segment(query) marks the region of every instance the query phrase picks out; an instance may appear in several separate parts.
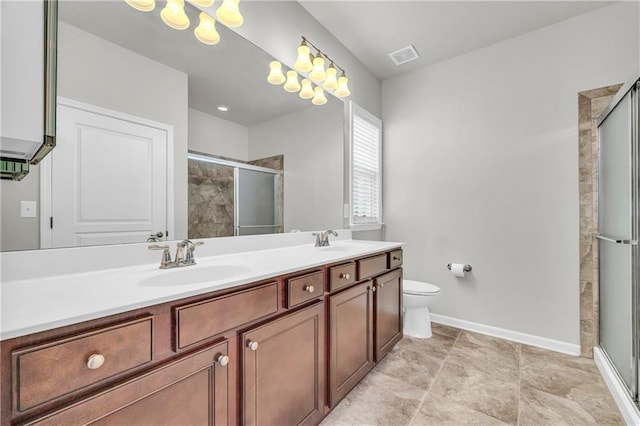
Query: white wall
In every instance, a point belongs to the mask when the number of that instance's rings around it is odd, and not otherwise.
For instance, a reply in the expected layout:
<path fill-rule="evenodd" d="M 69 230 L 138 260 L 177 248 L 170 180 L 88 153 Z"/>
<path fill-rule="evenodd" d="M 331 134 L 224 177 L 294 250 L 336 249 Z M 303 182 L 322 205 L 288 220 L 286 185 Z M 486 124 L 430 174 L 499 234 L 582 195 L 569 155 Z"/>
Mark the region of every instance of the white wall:
<path fill-rule="evenodd" d="M 639 3 L 622 2 L 492 46 L 383 82 L 384 158 L 384 203 L 387 240 L 405 241 L 405 277 L 436 283 L 443 291 L 431 311 L 439 314 L 579 345 L 579 228 L 577 92 L 622 82 L 639 75 Z M 471 263 L 474 271 L 463 279 L 456 279 L 445 269 L 448 262 Z"/>
<path fill-rule="evenodd" d="M 70 25 L 60 22 L 59 27 L 58 72 L 58 95 L 64 97 L 171 125 L 174 129 L 174 189 L 175 211 L 175 240 L 187 236 L 187 146 L 188 124 L 188 89 L 187 75 L 181 72 L 104 40 Z"/>
<path fill-rule="evenodd" d="M 295 229 L 304 230 L 342 229 L 343 175 L 343 103 L 333 99 L 323 106 L 309 106 L 298 111 L 249 127 L 249 158 L 255 159 L 284 154 L 284 216 L 285 232 Z"/>
<path fill-rule="evenodd" d="M 188 146 L 189 150 L 246 161 L 248 160 L 248 127 L 219 118 L 193 109 L 189 109 L 188 125 L 189 137 Z"/>

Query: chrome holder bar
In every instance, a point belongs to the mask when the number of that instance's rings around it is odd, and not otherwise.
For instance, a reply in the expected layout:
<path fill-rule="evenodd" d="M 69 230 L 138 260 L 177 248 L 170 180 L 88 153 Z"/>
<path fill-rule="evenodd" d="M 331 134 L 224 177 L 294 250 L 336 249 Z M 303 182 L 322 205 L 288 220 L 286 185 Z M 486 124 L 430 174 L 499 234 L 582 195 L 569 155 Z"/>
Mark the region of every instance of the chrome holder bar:
<path fill-rule="evenodd" d="M 465 264 L 463 270 L 465 272 L 471 272 L 472 270 L 472 266 L 468 264 Z M 451 270 L 451 263 L 450 263 L 448 264 L 447 265 L 447 269 Z"/>
<path fill-rule="evenodd" d="M 619 239 L 607 236 L 600 234 L 593 234 L 594 237 L 600 240 L 611 242 L 618 244 L 631 245 L 638 245 L 638 241 L 637 240 L 627 239 Z"/>

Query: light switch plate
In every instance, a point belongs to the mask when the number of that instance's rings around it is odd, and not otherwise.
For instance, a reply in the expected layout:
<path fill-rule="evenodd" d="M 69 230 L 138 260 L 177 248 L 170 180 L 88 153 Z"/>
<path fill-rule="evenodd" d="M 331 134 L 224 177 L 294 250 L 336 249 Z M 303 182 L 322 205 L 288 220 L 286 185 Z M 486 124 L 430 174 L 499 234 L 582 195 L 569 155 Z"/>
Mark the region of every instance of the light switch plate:
<path fill-rule="evenodd" d="M 33 218 L 37 217 L 37 213 L 36 211 L 37 207 L 37 203 L 34 201 L 21 201 L 21 215 L 19 215 L 23 218 Z"/>

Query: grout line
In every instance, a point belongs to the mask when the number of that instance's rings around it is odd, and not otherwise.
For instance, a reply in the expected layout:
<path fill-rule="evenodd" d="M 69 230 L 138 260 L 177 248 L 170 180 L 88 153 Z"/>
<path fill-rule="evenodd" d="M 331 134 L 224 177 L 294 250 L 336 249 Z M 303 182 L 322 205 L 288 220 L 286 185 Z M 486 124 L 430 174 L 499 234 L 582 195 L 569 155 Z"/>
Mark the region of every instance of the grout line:
<path fill-rule="evenodd" d="M 518 358 L 518 399 L 517 404 L 516 421 L 516 425 L 519 426 L 520 424 L 520 411 L 519 409 L 521 401 L 521 390 L 522 382 L 521 378 L 522 358 L 522 344 L 519 345 Z"/>
<path fill-rule="evenodd" d="M 415 413 L 406 425 L 410 425 L 420 412 L 420 409 L 429 395 L 431 390 L 438 378 L 443 368 L 445 363 L 451 352 L 451 350 L 457 341 L 462 331 L 460 330 L 454 341 L 454 342 L 444 359 L 443 359 L 440 367 L 434 377 L 429 387 L 424 394 L 417 409 Z"/>

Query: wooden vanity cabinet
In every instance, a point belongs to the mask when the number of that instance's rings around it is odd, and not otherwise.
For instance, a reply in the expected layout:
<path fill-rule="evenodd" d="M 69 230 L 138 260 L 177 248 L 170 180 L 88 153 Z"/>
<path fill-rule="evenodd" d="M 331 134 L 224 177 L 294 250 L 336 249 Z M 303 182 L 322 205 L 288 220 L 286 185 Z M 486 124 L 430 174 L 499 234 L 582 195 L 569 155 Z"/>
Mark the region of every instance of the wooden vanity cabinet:
<path fill-rule="evenodd" d="M 373 288 L 374 282 L 370 280 L 354 286 L 340 293 L 329 296 L 329 313 L 330 323 L 329 338 L 330 342 L 329 359 L 329 406 L 334 407 L 358 383 L 362 380 L 375 364 L 373 351 L 374 333 L 373 317 L 374 313 Z"/>
<path fill-rule="evenodd" d="M 324 416 L 325 372 L 325 329 L 324 304 L 319 302 L 311 306 L 242 333 L 240 340 L 242 346 L 241 385 L 241 423 L 246 426 L 261 425 L 314 425 L 319 423 Z"/>
<path fill-rule="evenodd" d="M 229 425 L 229 392 L 228 343 L 223 342 L 155 368 L 149 372 L 110 388 L 98 394 L 26 424 L 43 425 L 72 425 L 79 424 L 114 425 Z"/>
<path fill-rule="evenodd" d="M 376 289 L 375 300 L 375 357 L 377 363 L 402 339 L 402 270 L 396 269 L 374 279 Z"/>

